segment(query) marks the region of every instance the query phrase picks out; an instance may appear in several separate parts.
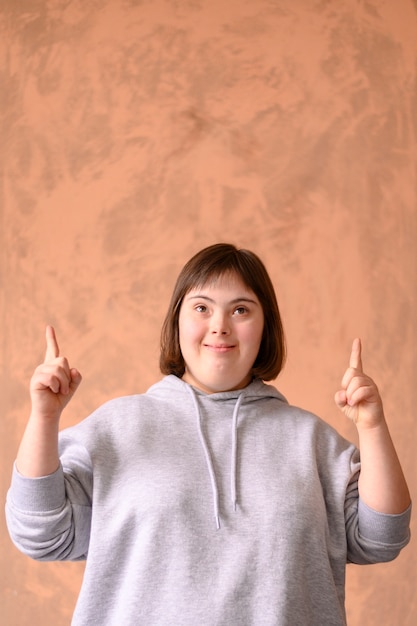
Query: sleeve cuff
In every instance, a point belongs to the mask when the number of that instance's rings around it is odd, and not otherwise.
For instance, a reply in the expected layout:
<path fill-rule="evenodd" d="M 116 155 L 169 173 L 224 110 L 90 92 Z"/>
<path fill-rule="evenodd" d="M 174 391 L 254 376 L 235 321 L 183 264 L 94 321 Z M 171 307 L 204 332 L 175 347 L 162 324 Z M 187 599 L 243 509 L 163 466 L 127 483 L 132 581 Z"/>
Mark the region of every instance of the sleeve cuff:
<path fill-rule="evenodd" d="M 65 484 L 63 470 L 61 465 L 53 474 L 43 477 L 31 478 L 23 476 L 14 464 L 10 492 L 10 498 L 14 507 L 22 511 L 38 512 L 51 511 L 60 508 L 65 500 Z"/>
<path fill-rule="evenodd" d="M 410 534 L 410 523 L 412 504 L 403 512 L 399 514 L 389 514 L 378 512 L 371 508 L 359 499 L 358 509 L 359 517 L 359 531 L 362 536 L 372 541 L 387 544 L 401 544 L 408 541 Z"/>

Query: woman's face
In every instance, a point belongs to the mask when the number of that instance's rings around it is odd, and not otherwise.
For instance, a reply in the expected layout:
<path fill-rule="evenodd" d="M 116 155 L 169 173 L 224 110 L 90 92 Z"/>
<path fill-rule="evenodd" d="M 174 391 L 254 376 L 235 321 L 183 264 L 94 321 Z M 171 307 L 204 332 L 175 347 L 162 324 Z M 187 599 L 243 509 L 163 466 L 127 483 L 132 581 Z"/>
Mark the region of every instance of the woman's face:
<path fill-rule="evenodd" d="M 184 380 L 195 387 L 207 393 L 212 393 L 243 388 L 249 383 L 252 377 L 251 371 L 259 351 L 264 325 L 264 317 L 262 307 L 256 295 L 244 284 L 239 276 L 233 273 L 224 275 L 208 285 L 189 291 L 184 298 L 179 315 L 179 339 L 181 351 L 185 362 Z"/>

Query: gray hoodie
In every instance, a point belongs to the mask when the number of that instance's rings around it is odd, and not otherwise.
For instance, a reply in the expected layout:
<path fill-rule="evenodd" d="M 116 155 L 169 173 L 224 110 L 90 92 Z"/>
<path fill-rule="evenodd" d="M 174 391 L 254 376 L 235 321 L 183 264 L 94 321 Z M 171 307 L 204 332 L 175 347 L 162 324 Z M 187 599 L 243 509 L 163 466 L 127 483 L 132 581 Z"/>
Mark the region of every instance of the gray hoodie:
<path fill-rule="evenodd" d="M 244 390 L 205 395 L 174 376 L 167 376 L 144 394 L 111 400 L 75 427 L 60 432 L 61 467 L 52 475 L 36 479 L 23 478 L 15 469 L 6 507 L 9 531 L 15 544 L 25 553 L 38 560 L 87 560 L 83 583 L 72 622 L 74 626 L 340 626 L 345 624 L 344 595 L 346 562 L 369 563 L 392 560 L 409 541 L 409 510 L 401 515 L 385 515 L 372 511 L 358 497 L 359 456 L 357 449 L 317 416 L 290 405 L 276 389 L 256 379 Z"/>

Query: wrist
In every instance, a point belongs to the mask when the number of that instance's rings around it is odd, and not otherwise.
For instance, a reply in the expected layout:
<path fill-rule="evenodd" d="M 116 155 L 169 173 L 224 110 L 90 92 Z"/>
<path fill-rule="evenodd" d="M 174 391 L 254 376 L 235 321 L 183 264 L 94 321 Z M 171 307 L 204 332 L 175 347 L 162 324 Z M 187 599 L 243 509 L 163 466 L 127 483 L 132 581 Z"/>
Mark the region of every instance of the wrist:
<path fill-rule="evenodd" d="M 364 420 L 358 420 L 355 424 L 359 435 L 368 433 L 372 433 L 384 432 L 388 430 L 388 426 L 385 417 L 383 413 L 380 414 L 368 419 Z"/>
<path fill-rule="evenodd" d="M 59 425 L 60 420 L 62 411 L 52 411 L 48 410 L 47 412 L 41 411 L 32 407 L 32 409 L 29 417 L 29 421 L 40 425 L 41 426 L 45 425 L 46 427 L 50 427 L 54 425 Z"/>

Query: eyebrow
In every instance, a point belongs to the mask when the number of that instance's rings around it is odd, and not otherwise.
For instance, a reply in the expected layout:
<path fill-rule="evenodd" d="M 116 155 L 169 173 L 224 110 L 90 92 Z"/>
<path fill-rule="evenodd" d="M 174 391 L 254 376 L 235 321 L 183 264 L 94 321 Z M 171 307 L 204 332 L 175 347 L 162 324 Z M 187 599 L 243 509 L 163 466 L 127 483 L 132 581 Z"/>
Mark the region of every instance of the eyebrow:
<path fill-rule="evenodd" d="M 244 297 L 236 298 L 234 299 L 229 302 L 229 304 L 235 304 L 239 302 L 246 302 L 251 303 L 256 305 L 260 304 L 258 302 L 250 298 L 243 296 Z M 195 294 L 197 295 L 192 295 L 187 297 L 186 299 L 190 300 L 195 299 L 202 299 L 208 301 L 215 304 L 215 300 L 203 294 Z"/>

